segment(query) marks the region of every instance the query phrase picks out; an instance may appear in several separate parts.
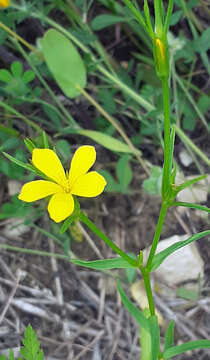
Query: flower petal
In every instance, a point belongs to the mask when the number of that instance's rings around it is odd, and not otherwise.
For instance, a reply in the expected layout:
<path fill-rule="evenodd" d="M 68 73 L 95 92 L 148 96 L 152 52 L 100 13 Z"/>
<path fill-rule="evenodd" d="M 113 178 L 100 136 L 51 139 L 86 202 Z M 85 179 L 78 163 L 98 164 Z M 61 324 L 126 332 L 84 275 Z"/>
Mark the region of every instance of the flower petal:
<path fill-rule="evenodd" d="M 62 187 L 60 185 L 56 184 L 53 182 L 42 180 L 36 180 L 38 181 L 34 181 L 27 183 L 22 187 L 20 195 L 17 197 L 21 200 L 28 202 L 32 202 L 43 198 L 56 193 L 59 192 L 63 191 Z"/>
<path fill-rule="evenodd" d="M 96 152 L 94 147 L 92 146 L 85 145 L 78 148 L 75 153 L 72 159 L 70 167 L 69 176 L 69 181 L 71 185 L 72 187 L 74 183 L 81 175 L 82 175 L 86 174 L 90 168 L 91 168 L 94 163 L 96 159 Z"/>
<path fill-rule="evenodd" d="M 77 179 L 71 190 L 71 193 L 75 195 L 87 197 L 93 197 L 97 196 L 102 193 L 106 184 L 106 182 L 103 176 L 98 173 L 94 171 L 93 171 L 84 175 Z"/>
<path fill-rule="evenodd" d="M 49 149 L 34 149 L 32 155 L 32 161 L 33 165 L 50 178 L 59 184 L 63 186 L 65 186 L 67 181 L 65 173 L 62 165 L 59 159 L 54 151 Z"/>
<path fill-rule="evenodd" d="M 64 220 L 69 216 L 71 215 L 74 209 L 74 200 L 72 195 L 68 193 L 58 193 L 52 196 L 49 202 L 48 207 L 48 211 L 50 215 L 51 219 L 58 223 Z"/>

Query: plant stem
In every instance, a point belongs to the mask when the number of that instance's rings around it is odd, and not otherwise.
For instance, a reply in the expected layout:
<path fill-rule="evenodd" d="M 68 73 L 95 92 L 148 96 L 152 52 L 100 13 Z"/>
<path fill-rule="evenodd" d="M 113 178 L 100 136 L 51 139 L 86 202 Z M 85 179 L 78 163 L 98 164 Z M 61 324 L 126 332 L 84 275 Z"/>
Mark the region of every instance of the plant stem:
<path fill-rule="evenodd" d="M 52 253 L 46 251 L 42 251 L 33 249 L 29 249 L 17 247 L 5 244 L 0 244 L 0 249 L 2 249 L 10 251 L 18 252 L 27 254 L 32 255 L 36 255 L 49 257 L 53 257 L 59 259 L 70 261 L 70 259 L 68 256 L 60 254 Z"/>
<path fill-rule="evenodd" d="M 146 268 L 145 270 L 145 268 L 141 269 L 141 270 L 144 281 L 145 288 L 147 296 L 150 311 L 150 315 L 152 316 L 155 315 L 155 307 L 152 292 L 151 284 L 150 279 L 150 275 Z"/>
<path fill-rule="evenodd" d="M 111 248 L 113 249 L 113 251 L 119 255 L 134 267 L 138 267 L 138 262 L 129 256 L 125 253 L 116 245 L 99 229 L 97 227 L 92 221 L 88 219 L 86 215 L 82 212 L 80 212 L 79 219 L 85 224 L 99 237 Z"/>
<path fill-rule="evenodd" d="M 170 175 L 171 171 L 170 166 L 170 118 L 170 100 L 169 91 L 168 80 L 169 79 L 165 78 L 162 81 L 163 99 L 163 103 L 164 123 L 164 161 L 163 170 L 162 191 L 162 195 L 163 199 L 164 199 L 167 193 L 167 191 L 170 185 Z"/>
<path fill-rule="evenodd" d="M 147 263 L 146 268 L 146 269 L 150 270 L 150 269 L 154 255 L 155 255 L 156 250 L 160 237 L 162 229 L 163 224 L 165 219 L 166 213 L 168 208 L 167 203 L 163 202 L 161 208 L 157 225 L 153 240 L 152 247 L 151 247 Z"/>
<path fill-rule="evenodd" d="M 20 42 L 24 45 L 41 59 L 43 60 L 43 56 L 41 52 L 37 50 L 34 46 L 29 43 L 20 36 L 14 32 L 3 23 L 0 20 L 0 27 L 7 32 L 14 38 Z"/>
<path fill-rule="evenodd" d="M 34 129 L 41 134 L 42 134 L 43 130 L 42 131 L 41 127 L 31 120 L 27 118 L 12 107 L 9 105 L 4 101 L 0 101 L 0 106 L 2 107 L 12 114 L 13 114 L 24 121 L 24 122 L 32 128 Z"/>

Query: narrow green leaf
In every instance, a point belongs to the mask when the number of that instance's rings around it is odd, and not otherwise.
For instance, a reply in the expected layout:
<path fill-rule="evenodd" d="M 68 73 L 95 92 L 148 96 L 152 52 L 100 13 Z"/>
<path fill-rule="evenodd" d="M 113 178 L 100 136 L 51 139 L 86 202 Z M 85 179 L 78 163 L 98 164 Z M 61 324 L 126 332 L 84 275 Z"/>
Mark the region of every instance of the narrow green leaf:
<path fill-rule="evenodd" d="M 169 0 L 169 2 L 167 12 L 165 21 L 164 28 L 165 33 L 167 33 L 169 28 L 171 18 L 173 10 L 173 0 Z"/>
<path fill-rule="evenodd" d="M 118 269 L 123 268 L 121 269 L 136 268 L 130 264 L 125 260 L 121 258 L 111 258 L 113 259 L 109 259 L 90 261 L 84 261 L 75 259 L 71 259 L 71 262 L 77 265 L 89 268 L 98 270 L 113 269 Z"/>
<path fill-rule="evenodd" d="M 91 139 L 100 144 L 106 148 L 112 151 L 127 153 L 140 154 L 139 150 L 134 150 L 130 149 L 128 145 L 106 134 L 104 134 L 98 131 L 91 130 L 73 129 L 68 127 L 63 129 L 62 133 L 72 133 L 80 135 L 86 136 Z"/>
<path fill-rule="evenodd" d="M 108 171 L 104 170 L 100 170 L 99 172 L 105 179 L 107 183 L 106 188 L 105 186 L 105 191 L 108 192 L 120 192 L 120 184 L 117 182 L 116 181 L 113 177 Z"/>
<path fill-rule="evenodd" d="M 158 323 L 158 319 L 157 316 L 150 316 L 148 319 L 150 326 L 151 342 L 152 352 L 151 357 L 152 355 L 152 360 L 157 360 L 160 349 L 160 332 Z"/>
<path fill-rule="evenodd" d="M 33 151 L 36 147 L 32 140 L 28 138 L 25 138 L 24 141 L 25 145 L 30 152 L 32 153 Z"/>
<path fill-rule="evenodd" d="M 144 0 L 144 13 L 146 21 L 148 28 L 148 30 L 150 33 L 151 38 L 155 37 L 154 36 L 153 28 L 152 25 L 150 15 L 148 4 L 148 1 L 146 0 Z"/>
<path fill-rule="evenodd" d="M 62 234 L 67 231 L 71 224 L 75 221 L 76 221 L 77 217 L 76 215 L 72 215 L 66 219 L 62 225 L 61 229 L 60 230 L 60 234 Z"/>
<path fill-rule="evenodd" d="M 9 360 L 15 360 L 14 353 L 12 349 L 11 348 L 9 355 Z"/>
<path fill-rule="evenodd" d="M 155 19 L 155 31 L 158 37 L 162 38 L 163 34 L 163 17 L 162 4 L 162 0 L 154 0 Z"/>
<path fill-rule="evenodd" d="M 210 213 L 210 208 L 197 204 L 190 203 L 186 202 L 174 202 L 170 205 L 173 206 L 181 206 L 190 208 L 195 209 L 196 209 Z"/>
<path fill-rule="evenodd" d="M 120 184 L 121 191 L 124 192 L 126 191 L 133 177 L 133 174 L 129 164 L 130 156 L 131 155 L 125 154 L 121 156 L 117 163 L 116 171 Z"/>
<path fill-rule="evenodd" d="M 165 351 L 169 348 L 171 348 L 174 342 L 174 332 L 175 322 L 176 321 L 172 320 L 169 323 L 166 331 L 165 338 L 164 351 Z"/>
<path fill-rule="evenodd" d="M 175 138 L 175 128 L 173 125 L 170 135 L 170 161 L 169 159 L 170 163 L 170 172 L 172 171 L 173 159 L 174 148 Z"/>
<path fill-rule="evenodd" d="M 92 30 L 96 31 L 101 30 L 112 25 L 113 25 L 117 23 L 124 22 L 126 21 L 126 18 L 114 15 L 104 14 L 102 15 L 96 16 L 91 23 L 91 26 Z"/>
<path fill-rule="evenodd" d="M 140 326 L 141 327 L 149 331 L 150 329 L 150 325 L 148 320 L 140 310 L 129 300 L 122 288 L 119 281 L 118 281 L 117 285 L 119 293 L 120 293 L 121 299 L 124 305 L 133 318 L 137 321 Z"/>
<path fill-rule="evenodd" d="M 140 337 L 141 355 L 141 359 L 150 360 L 152 359 L 152 341 L 151 337 L 150 328 L 146 329 L 142 327 L 140 327 Z M 143 314 L 147 320 L 150 316 L 150 311 L 148 308 L 144 308 L 143 313 Z M 150 326 L 149 320 L 148 323 Z"/>
<path fill-rule="evenodd" d="M 49 145 L 46 133 L 44 130 L 42 133 L 43 142 L 44 146 L 45 149 L 49 149 Z"/>
<path fill-rule="evenodd" d="M 210 235 L 210 230 L 206 230 L 206 231 L 201 232 L 190 237 L 186 240 L 184 241 L 180 241 L 170 246 L 166 249 L 156 254 L 153 259 L 151 267 L 151 271 L 152 271 L 156 270 L 167 257 L 174 252 L 187 245 L 193 242 L 206 236 Z"/>
<path fill-rule="evenodd" d="M 210 348 L 210 340 L 194 340 L 196 341 L 187 342 L 183 344 L 176 346 L 170 348 L 165 351 L 164 351 L 163 355 L 164 359 L 169 359 L 174 356 L 181 354 L 187 351 L 192 350 L 199 349 Z"/>
<path fill-rule="evenodd" d="M 6 157 L 11 161 L 16 164 L 26 169 L 36 173 L 36 172 L 33 167 L 32 165 L 25 163 L 19 160 L 8 154 L 4 152 L 2 152 L 5 156 Z"/>
<path fill-rule="evenodd" d="M 178 192 L 179 192 L 185 189 L 186 188 L 191 186 L 199 181 L 203 180 L 208 176 L 206 175 L 202 175 L 200 176 L 195 178 L 187 181 L 177 186 L 176 187 Z"/>
<path fill-rule="evenodd" d="M 79 53 L 71 41 L 59 32 L 53 29 L 49 29 L 45 34 L 42 41 L 44 55 L 46 62 L 56 81 L 66 96 L 73 98 L 80 95 L 80 92 L 77 88 L 78 84 L 83 89 L 86 85 L 86 70 L 83 62 L 81 58 Z"/>
<path fill-rule="evenodd" d="M 128 7 L 135 17 L 143 27 L 146 32 L 149 32 L 145 21 L 143 17 L 139 11 L 132 3 L 130 0 L 123 0 L 127 7 Z"/>
<path fill-rule="evenodd" d="M 185 287 L 180 287 L 177 289 L 176 296 L 179 297 L 180 297 L 187 300 L 197 301 L 199 298 L 199 293 L 197 288 L 197 291 L 188 289 Z"/>

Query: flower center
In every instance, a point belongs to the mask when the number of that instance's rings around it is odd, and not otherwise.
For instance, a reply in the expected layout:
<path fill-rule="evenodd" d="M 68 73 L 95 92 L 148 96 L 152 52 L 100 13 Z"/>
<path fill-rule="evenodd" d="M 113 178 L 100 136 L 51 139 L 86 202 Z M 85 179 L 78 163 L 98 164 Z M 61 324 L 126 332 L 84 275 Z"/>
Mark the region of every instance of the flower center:
<path fill-rule="evenodd" d="M 62 186 L 64 190 L 64 192 L 69 193 L 70 193 L 71 189 L 69 180 L 67 178 L 65 184 L 62 185 Z"/>

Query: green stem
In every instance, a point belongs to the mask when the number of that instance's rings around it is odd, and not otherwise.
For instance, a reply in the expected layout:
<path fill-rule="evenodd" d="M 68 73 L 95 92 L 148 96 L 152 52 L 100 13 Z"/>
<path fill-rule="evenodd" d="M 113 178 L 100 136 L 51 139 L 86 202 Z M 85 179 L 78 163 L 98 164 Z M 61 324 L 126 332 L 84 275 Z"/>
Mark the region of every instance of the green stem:
<path fill-rule="evenodd" d="M 150 311 L 150 315 L 152 316 L 155 315 L 155 307 L 152 292 L 151 284 L 150 279 L 150 275 L 146 268 L 145 270 L 145 268 L 141 269 L 141 270 L 144 281 L 145 288 L 147 296 Z"/>
<path fill-rule="evenodd" d="M 43 131 L 40 126 L 36 124 L 31 120 L 27 118 L 12 107 L 8 105 L 5 101 L 0 101 L 0 107 L 2 107 L 8 111 L 9 113 L 13 114 L 19 118 L 20 118 L 28 125 L 39 133 L 42 134 Z"/>
<path fill-rule="evenodd" d="M 157 225 L 153 240 L 152 247 L 151 247 L 147 263 L 146 268 L 146 269 L 150 270 L 153 258 L 155 254 L 160 237 L 162 229 L 168 207 L 168 205 L 164 202 L 163 201 L 161 208 Z"/>
<path fill-rule="evenodd" d="M 10 245 L 4 244 L 0 244 L 0 249 L 4 249 L 5 250 L 17 252 L 33 255 L 45 256 L 49 257 L 53 257 L 59 259 L 70 261 L 70 258 L 65 255 L 60 254 L 52 253 L 49 252 L 32 249 L 28 249 L 24 248 L 16 247 Z"/>
<path fill-rule="evenodd" d="M 96 226 L 92 221 L 88 219 L 86 215 L 82 212 L 80 212 L 79 219 L 85 224 L 99 237 L 116 253 L 119 255 L 134 267 L 138 267 L 138 262 L 129 256 L 125 253 L 116 245 L 99 229 Z"/>
<path fill-rule="evenodd" d="M 163 170 L 162 191 L 162 195 L 163 199 L 164 199 L 167 193 L 168 189 L 170 185 L 170 175 L 171 171 L 170 166 L 170 155 L 171 157 L 170 150 L 170 100 L 169 91 L 168 80 L 169 79 L 165 78 L 162 81 L 163 99 L 163 103 L 164 123 L 164 161 Z"/>

